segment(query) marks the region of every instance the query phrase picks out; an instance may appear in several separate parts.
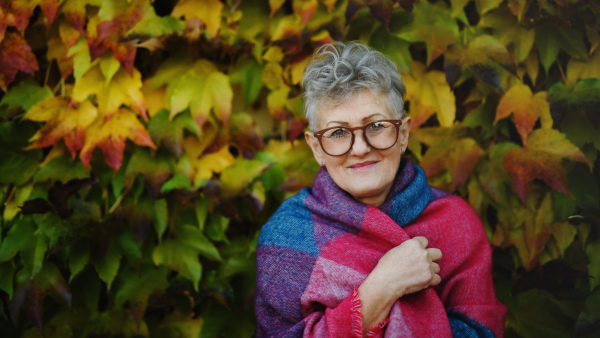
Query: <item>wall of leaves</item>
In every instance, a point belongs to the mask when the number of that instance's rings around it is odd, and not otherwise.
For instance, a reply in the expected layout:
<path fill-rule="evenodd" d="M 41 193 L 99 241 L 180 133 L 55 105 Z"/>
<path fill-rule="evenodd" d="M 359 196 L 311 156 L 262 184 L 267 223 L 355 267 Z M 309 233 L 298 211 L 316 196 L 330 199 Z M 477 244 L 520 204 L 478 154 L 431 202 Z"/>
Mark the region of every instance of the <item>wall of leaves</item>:
<path fill-rule="evenodd" d="M 463 196 L 480 215 L 494 250 L 494 273 L 498 297 L 509 307 L 506 336 L 591 336 L 600 330 L 600 126 L 600 4 L 584 0 L 153 0 L 0 0 L 0 331 L 3 337 L 138 336 L 167 337 L 247 337 L 253 334 L 254 255 L 258 231 L 284 198 L 310 183 L 318 168 L 303 140 L 304 123 L 299 83 L 310 54 L 324 42 L 360 40 L 391 57 L 399 66 L 408 87 L 407 109 L 414 122 L 408 155 L 425 169 L 432 185 Z"/>

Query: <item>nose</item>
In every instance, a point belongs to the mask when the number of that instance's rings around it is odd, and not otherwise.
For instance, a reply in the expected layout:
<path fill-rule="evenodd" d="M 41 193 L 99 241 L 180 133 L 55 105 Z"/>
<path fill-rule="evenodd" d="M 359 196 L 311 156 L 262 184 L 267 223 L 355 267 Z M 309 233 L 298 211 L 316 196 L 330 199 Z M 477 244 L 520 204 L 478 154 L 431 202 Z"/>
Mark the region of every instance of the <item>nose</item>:
<path fill-rule="evenodd" d="M 354 132 L 354 142 L 351 149 L 351 155 L 360 157 L 370 152 L 371 150 L 371 146 L 367 143 L 363 132 L 358 133 L 358 130 Z"/>

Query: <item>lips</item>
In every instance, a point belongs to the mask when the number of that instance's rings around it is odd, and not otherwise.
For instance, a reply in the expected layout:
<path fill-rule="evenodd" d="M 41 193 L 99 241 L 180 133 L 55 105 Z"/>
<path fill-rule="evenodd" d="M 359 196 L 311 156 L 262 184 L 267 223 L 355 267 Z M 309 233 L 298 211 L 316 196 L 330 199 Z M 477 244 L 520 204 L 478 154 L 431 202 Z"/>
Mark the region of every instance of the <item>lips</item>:
<path fill-rule="evenodd" d="M 348 167 L 351 169 L 358 170 L 365 170 L 370 168 L 376 164 L 378 162 L 376 161 L 364 161 L 366 162 L 362 162 L 354 164 Z"/>

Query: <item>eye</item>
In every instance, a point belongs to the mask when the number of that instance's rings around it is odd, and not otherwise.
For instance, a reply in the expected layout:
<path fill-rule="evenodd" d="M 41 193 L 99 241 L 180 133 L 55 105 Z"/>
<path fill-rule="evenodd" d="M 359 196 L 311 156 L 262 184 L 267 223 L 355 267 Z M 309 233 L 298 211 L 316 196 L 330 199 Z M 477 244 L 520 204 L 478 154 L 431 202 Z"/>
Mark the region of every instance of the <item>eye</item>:
<path fill-rule="evenodd" d="M 379 131 L 385 128 L 385 124 L 381 122 L 375 122 L 371 124 L 367 127 L 368 131 Z"/>
<path fill-rule="evenodd" d="M 325 137 L 332 138 L 341 138 L 346 137 L 350 134 L 349 133 L 346 129 L 342 128 L 338 128 L 340 129 L 335 129 L 331 130 L 324 134 Z"/>

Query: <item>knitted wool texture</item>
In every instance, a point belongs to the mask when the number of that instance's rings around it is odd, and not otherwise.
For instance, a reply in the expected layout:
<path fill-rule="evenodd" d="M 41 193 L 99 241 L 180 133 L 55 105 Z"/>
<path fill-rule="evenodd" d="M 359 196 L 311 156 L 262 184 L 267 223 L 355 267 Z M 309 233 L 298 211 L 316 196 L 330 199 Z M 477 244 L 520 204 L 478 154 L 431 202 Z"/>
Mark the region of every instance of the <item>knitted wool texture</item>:
<path fill-rule="evenodd" d="M 423 236 L 429 240 L 429 247 L 439 248 L 444 256 L 439 262 L 442 282 L 438 285 L 400 298 L 391 309 L 388 320 L 369 332 L 369 336 L 390 337 L 450 337 L 454 334 L 463 337 L 485 337 L 502 336 L 506 309 L 495 297 L 491 273 L 491 250 L 488 239 L 476 214 L 462 199 L 444 193 L 428 186 L 423 169 L 404 158 L 388 197 L 381 207 L 377 208 L 358 202 L 335 184 L 324 168 L 318 173 L 312 188 L 305 188 L 296 195 L 286 200 L 261 231 L 257 251 L 257 279 L 255 309 L 258 324 L 257 337 L 350 337 L 358 335 L 362 326 L 359 301 L 356 297 L 356 290 L 386 252 L 412 237 Z"/>

